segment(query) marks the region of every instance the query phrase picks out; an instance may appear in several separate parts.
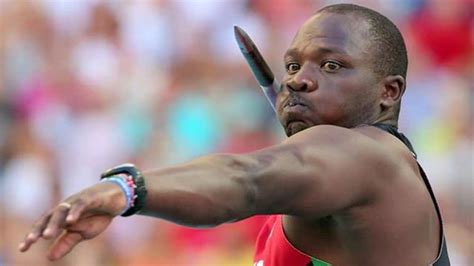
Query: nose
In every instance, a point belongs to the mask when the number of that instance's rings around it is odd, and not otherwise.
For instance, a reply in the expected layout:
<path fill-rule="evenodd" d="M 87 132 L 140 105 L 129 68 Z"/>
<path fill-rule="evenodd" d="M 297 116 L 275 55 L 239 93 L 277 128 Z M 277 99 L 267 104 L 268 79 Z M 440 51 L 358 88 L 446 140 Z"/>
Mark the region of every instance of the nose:
<path fill-rule="evenodd" d="M 292 91 L 309 92 L 316 90 L 318 86 L 316 79 L 316 68 L 311 64 L 305 63 L 298 72 L 293 75 L 286 84 L 287 88 Z"/>

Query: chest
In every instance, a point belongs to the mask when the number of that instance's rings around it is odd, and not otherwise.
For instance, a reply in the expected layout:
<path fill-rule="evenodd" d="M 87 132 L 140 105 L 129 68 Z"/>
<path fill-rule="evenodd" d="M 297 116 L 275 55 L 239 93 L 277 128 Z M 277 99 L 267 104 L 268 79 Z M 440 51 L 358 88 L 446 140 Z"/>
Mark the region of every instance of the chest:
<path fill-rule="evenodd" d="M 282 266 L 286 265 L 303 266 L 326 266 L 330 264 L 312 255 L 311 253 L 305 252 L 299 247 L 295 247 L 289 239 L 287 238 L 285 230 L 283 227 L 283 220 L 281 216 L 272 216 L 267 222 L 262 229 L 258 237 L 256 245 L 256 253 L 254 259 L 255 265 L 260 266 Z"/>

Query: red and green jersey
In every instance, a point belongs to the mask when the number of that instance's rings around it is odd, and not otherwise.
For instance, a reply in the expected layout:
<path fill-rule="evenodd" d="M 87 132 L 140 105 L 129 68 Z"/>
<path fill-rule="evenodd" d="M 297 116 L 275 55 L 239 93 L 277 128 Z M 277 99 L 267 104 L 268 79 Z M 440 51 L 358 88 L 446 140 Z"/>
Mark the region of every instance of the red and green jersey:
<path fill-rule="evenodd" d="M 329 266 L 330 264 L 312 257 L 300 251 L 291 244 L 286 237 L 283 230 L 282 219 L 282 215 L 271 215 L 262 228 L 257 238 L 256 247 L 256 252 L 254 258 L 254 266 L 286 266 L 290 265 L 295 266 Z"/>

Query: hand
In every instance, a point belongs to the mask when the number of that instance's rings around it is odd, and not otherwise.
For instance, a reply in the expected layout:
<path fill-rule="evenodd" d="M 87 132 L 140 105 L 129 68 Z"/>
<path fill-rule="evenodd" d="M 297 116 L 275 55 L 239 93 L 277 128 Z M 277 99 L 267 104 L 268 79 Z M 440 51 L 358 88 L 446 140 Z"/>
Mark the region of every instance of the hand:
<path fill-rule="evenodd" d="M 20 252 L 25 252 L 36 242 L 41 238 L 48 239 L 55 239 L 47 255 L 50 260 L 56 260 L 63 257 L 68 253 L 79 243 L 84 240 L 92 239 L 104 231 L 111 222 L 113 218 L 121 213 L 126 204 L 125 196 L 120 187 L 114 183 L 102 182 L 71 196 L 53 208 L 39 219 L 33 226 L 31 231 L 19 246 Z"/>

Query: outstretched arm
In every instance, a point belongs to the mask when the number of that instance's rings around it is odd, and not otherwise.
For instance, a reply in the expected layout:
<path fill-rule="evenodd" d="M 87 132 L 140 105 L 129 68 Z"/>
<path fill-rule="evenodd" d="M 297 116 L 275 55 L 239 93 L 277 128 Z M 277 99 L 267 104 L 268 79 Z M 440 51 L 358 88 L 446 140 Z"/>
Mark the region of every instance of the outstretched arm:
<path fill-rule="evenodd" d="M 226 154 L 205 156 L 185 164 L 174 167 L 145 172 L 146 182 L 149 193 L 143 214 L 158 217 L 189 226 L 211 226 L 243 219 L 252 215 L 277 213 L 318 218 L 349 206 L 366 202 L 376 195 L 376 187 L 379 183 L 375 181 L 380 175 L 380 171 L 389 171 L 392 166 L 389 156 L 372 139 L 352 130 L 331 126 L 319 126 L 301 132 L 287 139 L 284 143 L 244 155 L 230 155 Z"/>
<path fill-rule="evenodd" d="M 394 168 L 394 159 L 374 140 L 354 130 L 331 126 L 317 126 L 294 135 L 281 144 L 244 155 L 212 155 L 199 158 L 187 163 L 173 167 L 144 172 L 148 194 L 145 206 L 141 214 L 159 217 L 177 223 L 197 227 L 211 226 L 243 219 L 256 214 L 271 214 L 275 213 L 314 218 L 320 217 L 354 205 L 366 203 L 377 196 L 378 177 Z M 48 239 L 57 238 L 48 255 L 50 259 L 56 259 L 66 255 L 78 242 L 95 237 L 107 227 L 113 217 L 119 214 L 127 202 L 120 187 L 112 183 L 104 182 L 90 187 L 66 199 L 39 219 L 20 246 L 20 250 L 25 251 L 41 237 Z M 64 233 L 58 237 L 64 229 Z"/>

